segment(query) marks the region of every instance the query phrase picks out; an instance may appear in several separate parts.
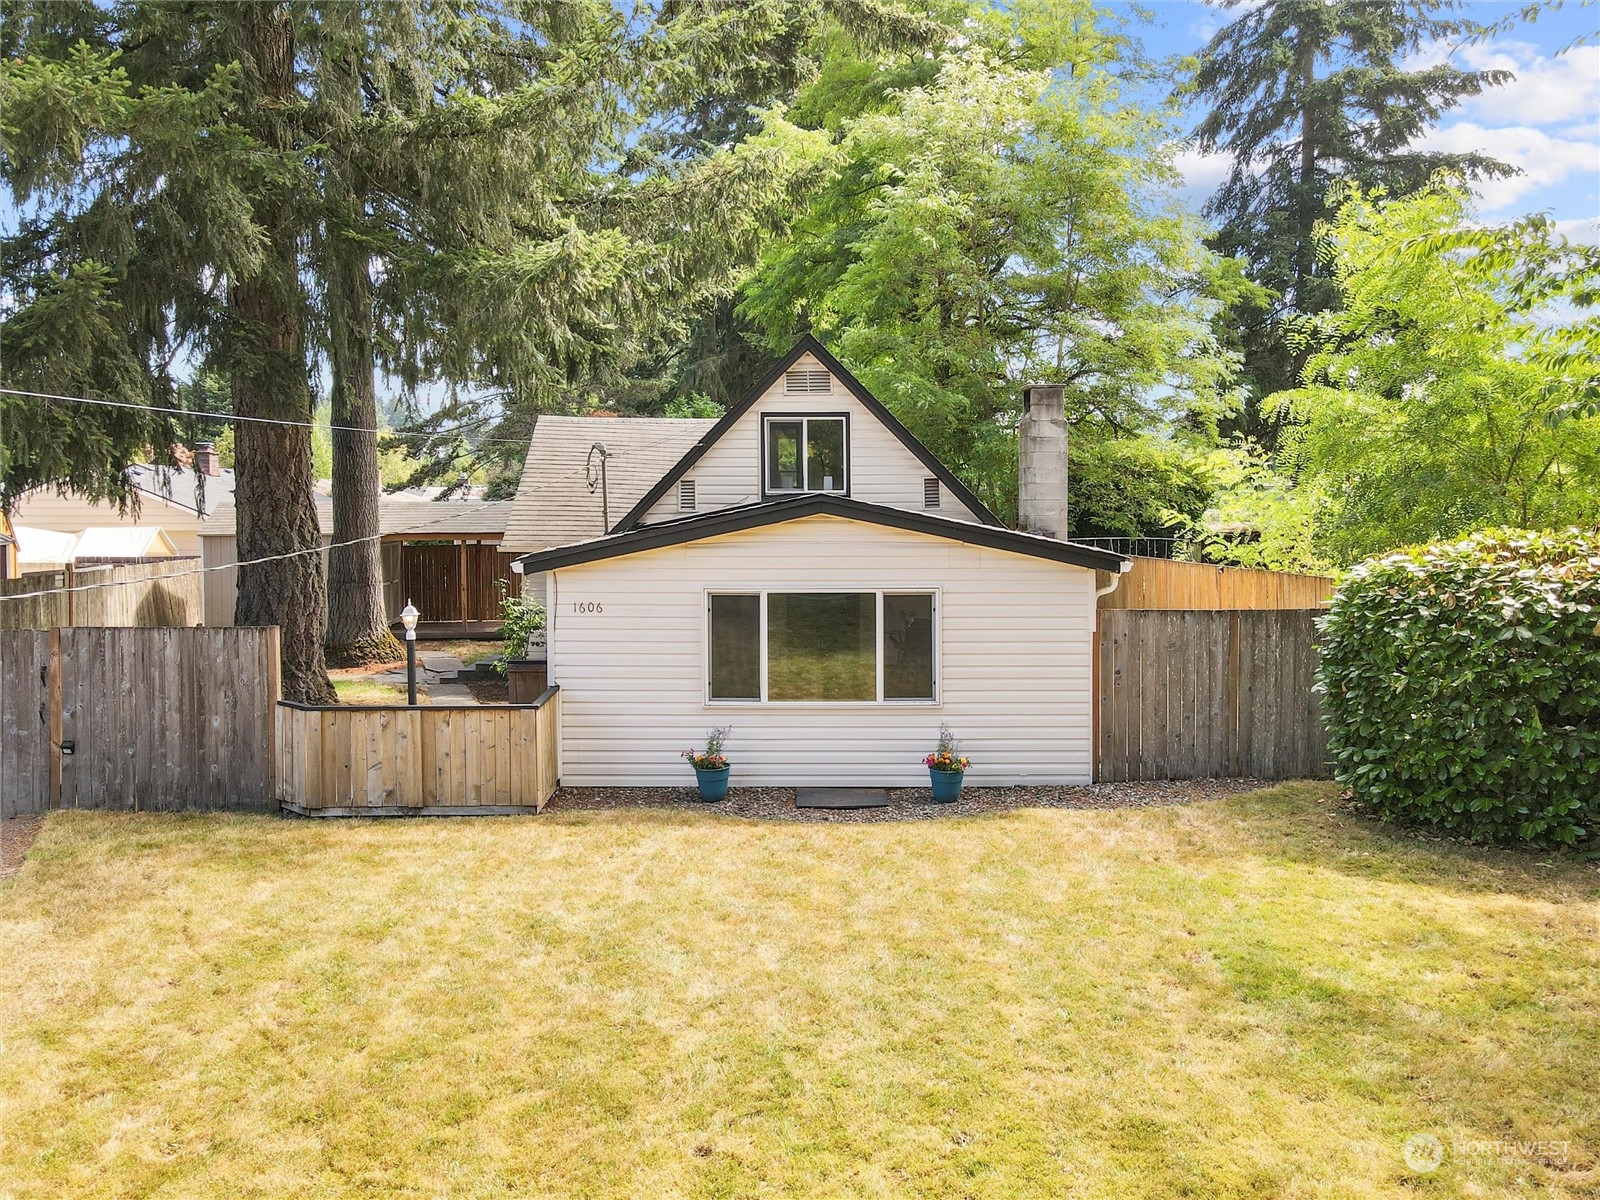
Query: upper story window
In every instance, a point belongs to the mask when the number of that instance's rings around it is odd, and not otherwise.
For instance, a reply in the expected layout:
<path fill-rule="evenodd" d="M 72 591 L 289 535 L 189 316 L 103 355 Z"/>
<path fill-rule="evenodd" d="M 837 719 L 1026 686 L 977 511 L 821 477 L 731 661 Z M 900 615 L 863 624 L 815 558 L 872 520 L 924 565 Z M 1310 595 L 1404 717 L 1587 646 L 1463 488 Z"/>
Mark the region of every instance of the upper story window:
<path fill-rule="evenodd" d="M 784 416 L 766 417 L 763 424 L 765 493 L 819 492 L 848 492 L 848 419 L 843 416 Z"/>

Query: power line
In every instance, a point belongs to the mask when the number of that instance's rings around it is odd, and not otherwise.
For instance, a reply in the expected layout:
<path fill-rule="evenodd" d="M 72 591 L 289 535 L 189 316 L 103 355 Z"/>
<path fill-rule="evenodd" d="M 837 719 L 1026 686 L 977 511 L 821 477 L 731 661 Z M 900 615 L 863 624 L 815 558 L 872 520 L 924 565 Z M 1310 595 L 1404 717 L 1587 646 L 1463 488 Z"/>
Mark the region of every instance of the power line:
<path fill-rule="evenodd" d="M 426 438 L 441 437 L 460 432 L 463 426 L 494 419 L 493 413 L 471 419 L 452 429 L 409 433 L 372 427 L 330 424 L 224 413 L 212 413 L 125 401 L 37 392 L 0 386 L 0 393 L 38 399 L 76 403 L 185 417 L 200 421 L 222 421 L 273 425 L 311 429 L 325 429 L 378 435 L 387 434 L 398 437 Z M 500 438 L 480 438 L 478 445 L 525 445 L 524 439 Z"/>
<path fill-rule="evenodd" d="M 320 554 L 332 549 L 358 545 L 395 535 L 381 533 L 337 543 L 208 567 L 201 567 L 157 577 L 163 579 L 180 578 L 301 557 L 312 554 Z M 90 591 L 109 587 L 137 585 L 149 581 L 141 579 L 109 581 L 9 595 L 0 595 L 0 602 Z M 519 488 L 518 497 L 535 494 L 553 487 L 586 471 L 583 466 L 556 476 L 537 486 L 524 490 Z M 460 513 L 447 513 L 437 519 L 408 529 L 401 536 L 417 533 L 458 517 Z M 633 451 L 661 445 L 677 439 L 661 438 L 633 447 Z M 626 457 L 628 451 L 614 453 L 611 457 Z"/>

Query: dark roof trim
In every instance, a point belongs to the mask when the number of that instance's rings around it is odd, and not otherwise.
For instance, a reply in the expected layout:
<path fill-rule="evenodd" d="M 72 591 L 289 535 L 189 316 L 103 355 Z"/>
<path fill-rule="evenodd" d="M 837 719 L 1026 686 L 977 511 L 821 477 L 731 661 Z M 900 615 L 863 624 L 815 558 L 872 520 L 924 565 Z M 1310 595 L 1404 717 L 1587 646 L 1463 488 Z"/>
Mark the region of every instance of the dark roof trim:
<path fill-rule="evenodd" d="M 817 515 L 827 515 L 904 530 L 1096 570 L 1120 572 L 1128 560 L 1119 554 L 1012 530 L 866 502 L 834 494 L 810 493 L 757 504 L 724 509 L 635 528 L 594 540 L 528 553 L 513 560 L 523 571 L 548 571 L 658 549 Z"/>
<path fill-rule="evenodd" d="M 862 384 L 811 334 L 807 333 L 750 388 L 643 497 L 613 528 L 613 533 L 632 531 L 647 513 L 756 402 L 801 357 L 808 353 L 814 355 L 933 475 L 986 525 L 1004 527 L 999 518 L 941 462 Z"/>

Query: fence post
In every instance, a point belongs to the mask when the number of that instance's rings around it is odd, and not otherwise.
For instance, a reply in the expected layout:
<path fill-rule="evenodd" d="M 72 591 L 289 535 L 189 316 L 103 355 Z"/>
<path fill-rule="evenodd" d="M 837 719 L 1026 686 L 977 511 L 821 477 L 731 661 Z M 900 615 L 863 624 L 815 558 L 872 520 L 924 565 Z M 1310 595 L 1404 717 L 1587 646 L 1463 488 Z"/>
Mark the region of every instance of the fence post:
<path fill-rule="evenodd" d="M 1228 701 L 1227 724 L 1227 756 L 1229 776 L 1237 779 L 1241 773 L 1240 752 L 1240 728 L 1241 636 L 1241 613 L 1234 609 L 1230 614 L 1228 638 Z"/>
<path fill-rule="evenodd" d="M 61 651 L 60 628 L 49 630 L 48 677 L 46 685 L 46 701 L 48 716 L 49 767 L 48 792 L 48 805 L 53 809 L 61 807 L 63 777 L 62 750 L 63 715 L 62 710 Z"/>

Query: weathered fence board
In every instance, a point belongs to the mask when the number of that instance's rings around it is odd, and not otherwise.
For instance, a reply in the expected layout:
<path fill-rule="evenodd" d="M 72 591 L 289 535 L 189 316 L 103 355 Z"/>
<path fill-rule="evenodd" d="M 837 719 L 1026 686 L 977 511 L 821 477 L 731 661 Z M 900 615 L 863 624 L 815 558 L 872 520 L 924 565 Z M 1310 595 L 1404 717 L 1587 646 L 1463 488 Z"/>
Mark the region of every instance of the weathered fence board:
<path fill-rule="evenodd" d="M 1167 610 L 1262 610 L 1322 608 L 1329 604 L 1335 581 L 1327 577 L 1274 572 L 1134 556 L 1131 570 L 1122 576 L 1116 590 L 1100 597 L 1100 609 Z M 1102 571 L 1098 579 L 1103 587 L 1115 577 Z"/>
<path fill-rule="evenodd" d="M 534 704 L 505 706 L 311 707 L 284 701 L 277 705 L 277 748 L 280 803 L 289 810 L 310 815 L 363 815 L 539 811 L 556 788 L 560 711 L 560 689 L 550 688 Z"/>
<path fill-rule="evenodd" d="M 277 696 L 278 631 L 263 628 L 193 629 L 74 628 L 61 630 L 61 740 L 73 748 L 62 760 L 61 804 L 66 807 L 153 810 L 192 809 L 268 809 L 273 795 L 273 711 Z"/>
<path fill-rule="evenodd" d="M 184 627 L 198 625 L 202 619 L 202 588 L 199 559 L 183 558 L 119 565 L 105 565 L 30 573 L 13 580 L 0 580 L 0 629 L 47 629 L 73 626 L 96 627 Z"/>
<path fill-rule="evenodd" d="M 52 731 L 59 723 L 58 678 L 53 667 L 57 642 L 54 632 L 27 630 L 0 630 L 0 815 L 7 817 L 39 813 L 50 807 L 52 794 Z"/>
<path fill-rule="evenodd" d="M 1324 776 L 1328 772 L 1320 702 L 1313 689 L 1317 650 L 1314 610 L 1249 611 L 1109 610 L 1099 614 L 1096 778 L 1104 781 L 1242 776 L 1267 779 Z"/>

